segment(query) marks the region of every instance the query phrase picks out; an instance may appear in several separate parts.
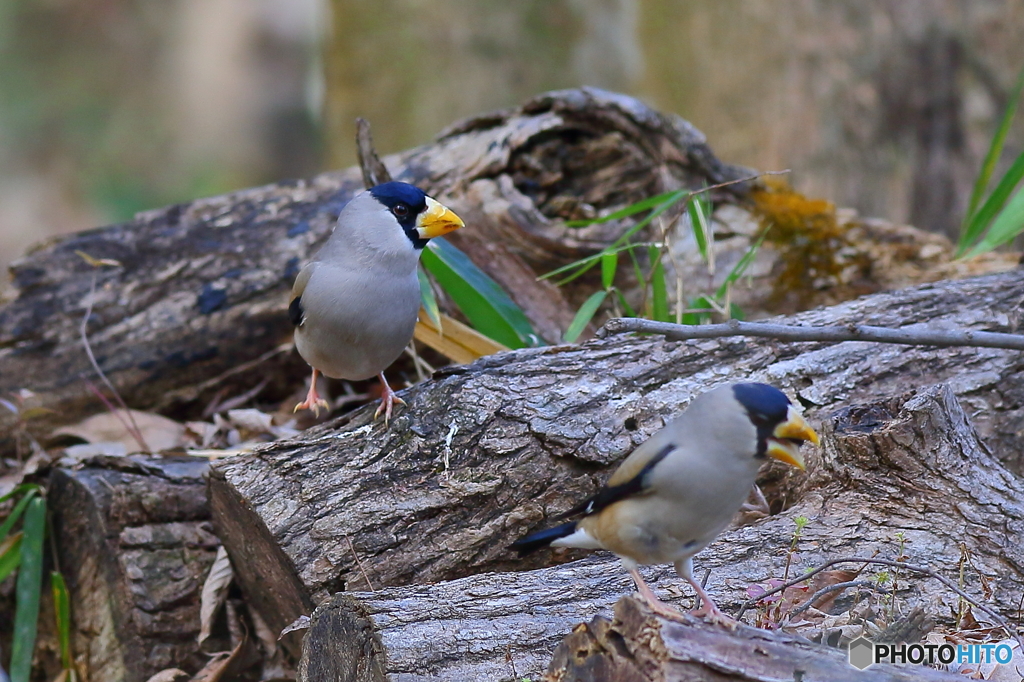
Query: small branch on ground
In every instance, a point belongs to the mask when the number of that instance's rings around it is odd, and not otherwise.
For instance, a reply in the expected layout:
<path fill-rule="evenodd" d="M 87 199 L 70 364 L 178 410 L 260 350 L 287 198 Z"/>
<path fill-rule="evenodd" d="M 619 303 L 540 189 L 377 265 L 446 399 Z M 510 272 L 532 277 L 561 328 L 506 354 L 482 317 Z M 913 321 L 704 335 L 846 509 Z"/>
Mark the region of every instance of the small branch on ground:
<path fill-rule="evenodd" d="M 80 326 L 80 334 L 85 351 L 92 366 L 100 378 L 110 391 L 124 412 L 124 417 L 117 409 L 111 409 L 112 413 L 121 421 L 128 433 L 133 437 L 144 452 L 152 452 L 145 440 L 130 411 L 119 393 L 99 366 L 88 339 L 87 332 L 88 321 L 91 316 L 96 289 L 97 275 L 93 272 L 87 308 Z M 94 259 L 81 252 L 76 252 L 87 262 L 94 267 L 105 265 L 121 265 L 116 261 Z M 103 400 L 106 406 L 112 408 L 108 401 Z M 96 393 L 103 399 L 102 395 L 97 389 Z"/>
<path fill-rule="evenodd" d="M 747 609 L 757 602 L 769 596 L 782 591 L 789 587 L 805 581 L 820 572 L 836 564 L 843 563 L 878 564 L 913 571 L 934 579 L 990 617 L 996 625 L 1004 629 L 1008 635 L 1017 639 L 1024 648 L 1024 641 L 1001 615 L 961 589 L 948 579 L 929 568 L 908 563 L 876 558 L 847 557 L 827 561 L 819 565 L 797 578 L 784 583 L 754 598 L 749 599 L 742 604 L 736 616 L 737 620 L 741 618 Z"/>
<path fill-rule="evenodd" d="M 938 329 L 913 330 L 859 325 L 808 327 L 731 320 L 724 323 L 704 325 L 681 325 L 636 318 L 615 318 L 608 321 L 597 333 L 597 338 L 604 338 L 611 334 L 628 333 L 632 332 L 664 335 L 669 341 L 737 336 L 763 337 L 796 342 L 833 342 L 856 341 L 944 347 L 982 347 L 1024 350 L 1024 335 L 968 330 L 951 331 Z"/>

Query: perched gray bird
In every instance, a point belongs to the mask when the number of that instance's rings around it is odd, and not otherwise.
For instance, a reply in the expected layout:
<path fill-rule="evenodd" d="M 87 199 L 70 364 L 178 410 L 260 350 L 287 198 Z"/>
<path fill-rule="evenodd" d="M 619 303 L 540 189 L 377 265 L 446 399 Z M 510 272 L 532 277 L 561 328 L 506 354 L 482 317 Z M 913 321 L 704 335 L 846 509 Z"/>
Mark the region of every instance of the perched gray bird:
<path fill-rule="evenodd" d="M 692 557 L 713 541 L 728 524 L 747 497 L 761 465 L 770 457 L 804 469 L 799 447 L 806 440 L 818 445 L 818 436 L 780 390 L 762 383 L 737 383 L 716 388 L 695 398 L 684 412 L 630 454 L 596 495 L 567 512 L 562 518 L 582 514 L 584 518 L 526 536 L 511 545 L 522 556 L 544 546 L 606 549 L 619 556 L 641 595 L 656 613 L 678 619 L 679 612 L 656 597 L 637 571 L 640 564 L 673 563 L 678 575 L 690 583 L 704 604 L 694 613 L 725 624 L 735 622 L 723 614 L 692 575 Z"/>
<path fill-rule="evenodd" d="M 375 417 L 383 410 L 388 421 L 394 402 L 404 402 L 393 393 L 382 371 L 398 358 L 413 336 L 420 306 L 420 290 L 417 273 L 419 255 L 429 239 L 440 236 L 465 226 L 458 216 L 414 186 L 403 182 L 385 182 L 357 195 L 341 211 L 332 235 L 312 260 L 301 269 L 292 288 L 289 315 L 295 328 L 295 344 L 300 354 L 313 368 L 310 388 L 305 400 L 294 410 L 329 407 L 316 391 L 317 375 L 360 381 L 378 375 L 382 383 L 383 395 Z"/>

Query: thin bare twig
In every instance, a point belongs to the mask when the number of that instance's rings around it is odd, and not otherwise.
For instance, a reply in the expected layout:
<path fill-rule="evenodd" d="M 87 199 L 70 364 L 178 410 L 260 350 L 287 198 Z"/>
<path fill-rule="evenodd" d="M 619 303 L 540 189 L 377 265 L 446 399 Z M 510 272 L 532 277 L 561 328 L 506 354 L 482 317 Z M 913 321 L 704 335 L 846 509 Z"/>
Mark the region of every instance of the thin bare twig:
<path fill-rule="evenodd" d="M 122 423 L 128 432 L 136 440 L 143 452 L 152 452 L 145 440 L 130 411 L 117 390 L 109 380 L 96 360 L 87 336 L 87 325 L 92 312 L 97 280 L 97 274 L 94 270 L 88 301 L 87 309 L 80 326 L 80 334 L 85 351 L 92 366 L 100 378 L 111 392 L 127 418 L 127 423 L 116 408 L 111 411 Z M 105 403 L 110 407 L 109 403 Z"/>
<path fill-rule="evenodd" d="M 375 591 L 375 590 L 355 549 L 350 537 L 346 536 L 346 540 L 362 576 L 367 584 L 369 591 Z"/>
<path fill-rule="evenodd" d="M 889 591 L 879 586 L 872 580 L 856 580 L 838 583 L 820 589 L 810 596 L 803 604 L 788 613 L 790 618 L 807 610 L 818 600 L 822 597 L 831 593 L 855 587 L 867 587 L 883 594 L 889 594 Z"/>
<path fill-rule="evenodd" d="M 871 342 L 944 347 L 983 347 L 1024 350 L 1024 335 L 968 330 L 949 330 L 935 329 L 911 330 L 851 324 L 843 325 L 810 327 L 730 320 L 719 324 L 697 325 L 681 325 L 636 318 L 615 318 L 608 321 L 596 334 L 600 339 L 612 334 L 636 332 L 662 335 L 671 340 L 744 336 L 763 337 L 796 342 L 824 342 L 867 341 Z"/>
<path fill-rule="evenodd" d="M 749 599 L 742 604 L 736 617 L 737 621 L 752 605 L 768 596 L 782 591 L 787 588 L 807 580 L 818 573 L 836 564 L 843 563 L 878 564 L 913 571 L 934 579 L 941 583 L 945 587 L 966 600 L 988 616 L 1011 636 L 1015 637 L 1024 648 L 1024 641 L 996 611 L 982 603 L 961 589 L 948 579 L 927 567 L 885 559 L 853 557 L 846 557 L 826 561 L 799 577 L 784 583 L 756 597 Z"/>

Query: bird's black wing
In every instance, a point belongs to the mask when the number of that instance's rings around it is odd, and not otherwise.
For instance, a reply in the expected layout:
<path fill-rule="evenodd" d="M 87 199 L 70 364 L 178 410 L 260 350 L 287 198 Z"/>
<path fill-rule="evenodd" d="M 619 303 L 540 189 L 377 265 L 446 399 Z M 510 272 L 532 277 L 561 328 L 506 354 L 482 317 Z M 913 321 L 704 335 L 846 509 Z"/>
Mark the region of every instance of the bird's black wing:
<path fill-rule="evenodd" d="M 304 319 L 304 310 L 301 303 L 301 296 L 296 296 L 290 303 L 288 309 L 289 318 L 292 324 L 297 327 L 301 325 Z"/>
<path fill-rule="evenodd" d="M 644 485 L 644 479 L 651 470 L 676 447 L 672 444 L 668 444 L 658 451 L 634 477 L 621 484 L 603 488 L 590 498 L 561 515 L 557 518 L 563 519 L 580 514 L 589 515 L 596 513 L 619 501 L 643 491 Z"/>

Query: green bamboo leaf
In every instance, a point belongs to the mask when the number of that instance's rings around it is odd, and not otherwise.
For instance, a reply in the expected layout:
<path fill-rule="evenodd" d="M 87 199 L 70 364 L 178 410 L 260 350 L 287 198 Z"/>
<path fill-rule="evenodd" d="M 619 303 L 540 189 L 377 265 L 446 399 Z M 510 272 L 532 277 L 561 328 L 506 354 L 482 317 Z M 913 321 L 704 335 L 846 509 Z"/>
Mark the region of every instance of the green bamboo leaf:
<path fill-rule="evenodd" d="M 664 266 L 662 262 L 660 249 L 654 246 L 649 246 L 649 253 L 651 268 L 652 308 L 652 319 L 659 321 L 670 321 L 666 280 Z"/>
<path fill-rule="evenodd" d="M 22 514 L 29 503 L 38 492 L 38 487 L 32 487 L 27 489 L 27 493 L 15 506 L 11 513 L 0 526 L 0 539 L 4 538 L 8 534 Z"/>
<path fill-rule="evenodd" d="M 70 613 L 70 602 L 68 590 L 62 574 L 57 571 L 51 571 L 51 588 L 54 606 L 57 632 L 62 665 L 65 670 L 73 669 L 73 660 L 70 641 L 71 626 Z"/>
<path fill-rule="evenodd" d="M 976 240 L 982 236 L 991 223 L 1000 213 L 1016 187 L 1024 177 L 1024 151 L 1015 160 L 996 186 L 982 206 L 971 219 L 968 227 L 962 236 L 959 248 L 965 249 Z M 976 248 L 971 251 L 975 255 L 981 252 Z"/>
<path fill-rule="evenodd" d="M 605 289 L 610 289 L 614 282 L 614 278 L 617 270 L 618 258 L 618 254 L 615 250 L 609 252 L 603 253 L 601 262 L 602 266 L 602 284 Z"/>
<path fill-rule="evenodd" d="M 564 342 L 573 344 L 594 316 L 607 295 L 607 290 L 602 290 L 595 293 L 588 298 L 580 308 L 574 318 L 564 335 Z"/>
<path fill-rule="evenodd" d="M 522 310 L 515 304 L 494 280 L 481 270 L 461 251 L 443 239 L 433 239 L 428 243 L 421 256 L 424 265 L 448 294 L 477 331 L 510 348 L 520 348 L 536 344 L 540 341 Z"/>
<path fill-rule="evenodd" d="M 0 541 L 0 583 L 17 568 L 20 562 L 20 550 L 22 538 L 22 533 L 18 532 Z"/>
<path fill-rule="evenodd" d="M 38 497 L 31 500 L 25 513 L 20 563 L 15 591 L 16 603 L 10 669 L 11 682 L 29 682 L 33 655 L 36 640 L 42 577 L 43 542 L 45 532 L 46 500 Z"/>
<path fill-rule="evenodd" d="M 957 250 L 957 255 L 961 254 L 980 236 L 981 232 L 973 222 L 976 210 L 990 181 L 1003 150 L 1006 138 L 1010 129 L 1024 85 L 1024 68 L 1022 68 L 999 125 L 995 133 L 974 186 L 967 211 L 965 215 Z"/>
<path fill-rule="evenodd" d="M 573 221 L 567 221 L 566 225 L 570 227 L 583 227 L 595 224 L 621 219 L 652 208 L 666 201 L 674 203 L 690 192 L 683 190 L 672 190 L 640 201 L 620 210 L 603 217 L 593 219 Z"/>
<path fill-rule="evenodd" d="M 417 273 L 419 281 L 421 297 L 421 305 L 425 310 L 432 324 L 440 331 L 442 330 L 440 312 L 439 307 L 430 282 L 429 277 L 421 264 L 417 269 Z"/>
<path fill-rule="evenodd" d="M 996 218 L 980 243 L 969 252 L 968 256 L 973 256 L 990 251 L 1012 240 L 1024 231 L 1024 187 L 1016 192 Z"/>

